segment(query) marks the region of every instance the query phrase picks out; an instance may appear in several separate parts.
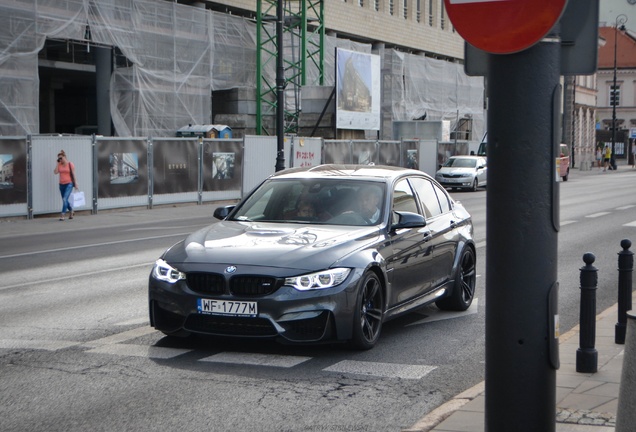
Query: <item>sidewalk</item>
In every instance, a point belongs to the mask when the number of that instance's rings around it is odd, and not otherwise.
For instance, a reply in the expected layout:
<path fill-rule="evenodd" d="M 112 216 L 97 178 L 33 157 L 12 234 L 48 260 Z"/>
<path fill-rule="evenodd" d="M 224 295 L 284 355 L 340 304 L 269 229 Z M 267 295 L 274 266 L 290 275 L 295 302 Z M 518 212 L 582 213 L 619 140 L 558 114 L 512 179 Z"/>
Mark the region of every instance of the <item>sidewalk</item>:
<path fill-rule="evenodd" d="M 560 367 L 557 372 L 556 394 L 557 406 L 556 432 L 614 432 L 619 390 L 623 361 L 624 345 L 614 344 L 615 326 L 618 319 L 618 306 L 615 305 L 597 315 L 595 347 L 598 353 L 598 371 L 592 374 L 576 372 L 576 352 L 579 347 L 579 325 L 560 337 Z M 482 382 L 434 410 L 415 424 L 402 432 L 483 432 L 485 427 L 485 382 Z M 636 304 L 636 292 L 632 292 L 632 304 Z"/>

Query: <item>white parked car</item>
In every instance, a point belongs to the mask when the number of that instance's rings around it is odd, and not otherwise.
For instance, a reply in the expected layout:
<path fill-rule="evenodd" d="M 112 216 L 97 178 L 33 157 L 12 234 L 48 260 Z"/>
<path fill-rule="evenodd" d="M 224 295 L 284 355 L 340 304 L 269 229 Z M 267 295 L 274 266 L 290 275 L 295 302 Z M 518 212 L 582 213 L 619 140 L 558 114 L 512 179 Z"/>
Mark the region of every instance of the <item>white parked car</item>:
<path fill-rule="evenodd" d="M 474 191 L 479 187 L 485 187 L 487 184 L 487 165 L 486 158 L 479 156 L 451 156 L 442 166 L 437 172 L 435 176 L 436 180 L 443 186 L 447 188 L 458 189 L 466 189 Z"/>

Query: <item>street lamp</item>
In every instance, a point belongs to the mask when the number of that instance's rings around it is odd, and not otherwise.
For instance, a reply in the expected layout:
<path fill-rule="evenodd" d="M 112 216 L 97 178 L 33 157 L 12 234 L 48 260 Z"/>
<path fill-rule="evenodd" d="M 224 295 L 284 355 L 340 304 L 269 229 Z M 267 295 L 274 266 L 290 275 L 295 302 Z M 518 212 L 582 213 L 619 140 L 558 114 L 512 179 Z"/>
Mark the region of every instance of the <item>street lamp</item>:
<path fill-rule="evenodd" d="M 613 85 L 611 93 L 612 111 L 612 134 L 611 149 L 612 151 L 610 164 L 613 168 L 615 165 L 615 152 L 616 130 L 616 113 L 617 91 L 616 83 L 617 77 L 617 44 L 619 25 L 620 23 L 620 30 L 624 30 L 625 28 L 624 24 L 627 22 L 628 18 L 625 14 L 621 14 L 616 17 L 615 24 L 614 58 L 613 79 Z"/>

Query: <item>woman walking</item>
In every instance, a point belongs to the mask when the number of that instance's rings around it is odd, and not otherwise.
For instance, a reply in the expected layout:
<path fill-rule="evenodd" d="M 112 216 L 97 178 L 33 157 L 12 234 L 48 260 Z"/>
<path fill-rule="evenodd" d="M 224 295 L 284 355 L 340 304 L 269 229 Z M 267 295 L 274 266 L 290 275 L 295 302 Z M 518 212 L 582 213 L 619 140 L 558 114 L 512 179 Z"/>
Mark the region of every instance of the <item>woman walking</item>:
<path fill-rule="evenodd" d="M 69 199 L 73 189 L 78 187 L 75 178 L 75 168 L 72 162 L 68 161 L 65 151 L 61 150 L 57 156 L 57 164 L 54 170 L 54 174 L 59 174 L 59 187 L 62 200 L 62 208 L 60 221 L 64 221 L 67 210 L 69 214 L 69 219 L 73 219 L 74 215 L 74 212 Z"/>

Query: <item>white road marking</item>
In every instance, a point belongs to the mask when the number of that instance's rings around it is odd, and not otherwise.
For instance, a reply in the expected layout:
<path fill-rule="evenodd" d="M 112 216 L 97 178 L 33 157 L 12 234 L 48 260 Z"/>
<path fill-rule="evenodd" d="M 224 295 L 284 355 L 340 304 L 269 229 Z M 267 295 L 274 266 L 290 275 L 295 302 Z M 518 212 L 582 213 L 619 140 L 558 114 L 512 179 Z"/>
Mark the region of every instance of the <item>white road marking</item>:
<path fill-rule="evenodd" d="M 59 252 L 103 246 L 112 245 L 150 240 L 160 239 L 174 237 L 184 237 L 190 234 L 189 232 L 187 233 L 179 233 L 164 235 L 141 238 L 131 239 L 100 243 L 95 243 L 86 245 L 52 249 L 7 255 L 0 256 L 0 259 L 7 258 L 11 258 L 34 255 Z"/>
<path fill-rule="evenodd" d="M 432 371 L 436 369 L 436 366 L 396 364 L 389 363 L 367 362 L 348 360 L 344 360 L 324 369 L 324 371 L 342 373 L 370 376 L 389 378 L 416 379 L 421 379 Z"/>
<path fill-rule="evenodd" d="M 616 210 L 624 210 L 636 207 L 636 205 L 627 205 L 625 206 L 617 207 Z"/>
<path fill-rule="evenodd" d="M 472 304 L 466 311 L 460 312 L 453 312 L 437 310 L 432 308 L 425 311 L 432 312 L 432 314 L 423 319 L 406 326 L 411 326 L 418 325 L 426 323 L 449 319 L 460 318 L 464 316 L 478 313 L 478 305 L 479 299 L 474 297 Z"/>
<path fill-rule="evenodd" d="M 584 216 L 587 218 L 595 218 L 611 214 L 610 212 L 601 212 L 597 213 Z"/>
<path fill-rule="evenodd" d="M 310 357 L 294 356 L 290 356 L 271 354 L 247 353 L 229 352 L 224 352 L 201 359 L 200 361 L 219 363 L 227 363 L 249 365 L 279 367 L 286 368 L 290 368 L 312 359 Z"/>
<path fill-rule="evenodd" d="M 119 343 L 139 337 L 144 336 L 156 332 L 154 328 L 147 326 L 146 326 L 135 329 L 116 334 L 103 338 L 87 342 L 82 344 L 84 347 L 93 348 L 102 347 L 100 346 L 115 344 Z"/>
<path fill-rule="evenodd" d="M 632 227 L 636 227 L 636 221 L 635 221 L 628 223 L 623 225 L 623 226 Z"/>
<path fill-rule="evenodd" d="M 108 354 L 122 356 L 142 357 L 160 359 L 170 359 L 192 351 L 192 350 L 173 348 L 149 346 L 126 344 L 114 344 L 102 346 L 86 351 L 87 353 Z"/>
<path fill-rule="evenodd" d="M 0 287 L 0 290 L 4 290 L 21 287 L 40 284 L 45 283 L 50 283 L 73 279 L 80 277 L 97 275 L 107 273 L 112 273 L 114 269 L 106 269 L 97 271 L 81 273 L 68 276 L 53 278 L 49 278 L 45 280 L 31 281 L 23 283 Z M 147 263 L 139 264 L 123 267 L 117 268 L 117 271 L 122 271 L 141 267 L 145 267 L 151 269 L 153 262 L 149 262 Z"/>
<path fill-rule="evenodd" d="M 486 241 L 481 241 L 483 242 L 479 242 L 475 244 L 475 247 L 478 249 L 486 246 Z"/>
<path fill-rule="evenodd" d="M 0 349 L 33 349 L 40 350 L 55 351 L 73 346 L 79 345 L 81 342 L 58 340 L 35 340 L 9 339 L 1 340 L 0 338 Z"/>
<path fill-rule="evenodd" d="M 568 225 L 574 223 L 578 222 L 575 220 L 567 220 L 565 221 L 561 221 L 560 224 L 562 226 Z"/>

